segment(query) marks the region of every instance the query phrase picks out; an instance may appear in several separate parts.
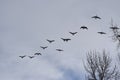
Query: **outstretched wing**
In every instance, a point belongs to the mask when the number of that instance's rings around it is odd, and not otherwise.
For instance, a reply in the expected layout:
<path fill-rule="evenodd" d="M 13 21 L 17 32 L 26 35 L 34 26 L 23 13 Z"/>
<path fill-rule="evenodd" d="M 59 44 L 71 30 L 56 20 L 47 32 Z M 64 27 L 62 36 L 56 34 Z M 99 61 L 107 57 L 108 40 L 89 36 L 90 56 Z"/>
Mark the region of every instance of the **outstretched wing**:
<path fill-rule="evenodd" d="M 51 43 L 55 41 L 56 40 L 49 40 L 47 39 L 48 42 Z"/>
<path fill-rule="evenodd" d="M 89 29 L 85 26 L 81 26 L 80 29 L 87 29 L 85 30 Z"/>
<path fill-rule="evenodd" d="M 97 16 L 90 17 L 96 19 L 102 19 L 100 17 L 96 15 Z"/>
<path fill-rule="evenodd" d="M 18 57 L 23 58 L 27 56 L 25 55 L 24 56 L 20 56 Z"/>
<path fill-rule="evenodd" d="M 36 53 L 33 55 L 43 55 L 40 53 Z"/>
<path fill-rule="evenodd" d="M 33 56 L 27 56 L 31 59 L 35 57 Z"/>
<path fill-rule="evenodd" d="M 65 40 L 67 41 L 72 40 L 68 38 L 68 39 Z"/>
<path fill-rule="evenodd" d="M 61 49 L 55 49 L 58 51 L 64 51 Z"/>
<path fill-rule="evenodd" d="M 77 34 L 77 32 L 68 32 L 73 35 Z"/>
<path fill-rule="evenodd" d="M 66 40 L 64 38 L 60 38 L 64 41 Z"/>
<path fill-rule="evenodd" d="M 42 47 L 44 46 L 39 46 L 43 49 L 45 49 L 49 46 Z"/>
<path fill-rule="evenodd" d="M 100 34 L 107 34 L 104 32 L 97 32 Z"/>
<path fill-rule="evenodd" d="M 116 28 L 116 30 L 120 28 L 117 27 L 111 27 L 109 28 L 115 30 Z"/>

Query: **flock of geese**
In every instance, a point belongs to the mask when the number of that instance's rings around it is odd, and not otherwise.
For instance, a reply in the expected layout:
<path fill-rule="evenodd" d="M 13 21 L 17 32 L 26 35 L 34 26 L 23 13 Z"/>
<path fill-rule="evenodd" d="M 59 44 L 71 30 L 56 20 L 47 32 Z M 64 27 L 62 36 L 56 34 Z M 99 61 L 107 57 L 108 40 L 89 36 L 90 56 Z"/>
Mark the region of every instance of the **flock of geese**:
<path fill-rule="evenodd" d="M 26 57 L 29 57 L 31 59 L 35 57 L 36 56 L 42 56 L 42 53 L 34 53 L 34 54 L 35 55 L 31 56 L 24 55 L 18 56 L 22 59 Z M 61 40 L 64 40 L 62 41 L 67 42 L 71 40 L 70 38 L 61 38 Z M 100 17 L 96 15 L 97 16 L 90 17 L 96 20 L 97 19 L 102 19 Z M 111 26 L 113 27 L 110 27 L 110 29 L 115 30 L 119 29 L 119 28 L 115 26 Z M 88 30 L 88 27 L 84 26 L 81 26 L 80 29 L 87 30 Z M 74 36 L 75 35 L 79 32 L 69 32 L 70 34 Z M 54 41 L 56 40 L 51 40 L 47 39 L 45 40 L 48 41 L 50 43 L 56 42 Z M 49 47 L 47 46 L 40 46 L 40 48 L 42 48 L 44 50 Z M 57 51 L 61 52 L 65 50 L 61 49 L 56 49 L 56 51 Z M 106 34 L 107 33 L 100 31 L 102 32 L 96 32 L 98 33 L 102 35 L 102 34 Z M 119 37 L 120 37 L 120 35 L 116 36 Z"/>

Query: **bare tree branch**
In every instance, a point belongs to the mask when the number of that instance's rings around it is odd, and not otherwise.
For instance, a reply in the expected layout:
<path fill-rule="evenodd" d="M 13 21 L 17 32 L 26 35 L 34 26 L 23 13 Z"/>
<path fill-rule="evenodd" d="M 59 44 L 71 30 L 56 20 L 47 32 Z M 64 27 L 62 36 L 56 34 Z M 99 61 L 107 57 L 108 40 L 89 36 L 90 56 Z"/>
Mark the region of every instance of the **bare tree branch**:
<path fill-rule="evenodd" d="M 112 35 L 113 33 L 112 38 L 114 42 L 117 42 L 117 49 L 119 49 L 120 47 L 120 33 L 118 25 L 115 25 L 113 22 L 113 20 L 111 20 L 111 25 L 110 29 L 112 30 Z"/>
<path fill-rule="evenodd" d="M 116 80 L 117 80 L 118 76 L 120 75 L 118 70 L 116 66 L 112 67 L 111 63 L 112 65 L 112 60 L 108 54 L 107 55 L 105 51 L 103 51 L 101 55 L 99 52 L 91 52 L 87 53 L 86 57 L 87 55 L 86 64 L 85 66 L 84 64 L 85 69 L 88 73 L 88 80 L 109 80 L 114 79 L 115 80 L 116 77 Z"/>

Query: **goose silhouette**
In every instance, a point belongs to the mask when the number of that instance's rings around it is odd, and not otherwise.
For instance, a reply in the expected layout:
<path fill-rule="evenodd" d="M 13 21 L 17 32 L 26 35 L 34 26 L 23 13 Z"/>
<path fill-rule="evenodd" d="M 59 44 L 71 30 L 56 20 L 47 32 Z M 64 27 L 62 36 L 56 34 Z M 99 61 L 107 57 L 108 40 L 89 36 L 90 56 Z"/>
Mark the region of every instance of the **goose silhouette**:
<path fill-rule="evenodd" d="M 96 19 L 102 19 L 100 17 L 96 15 L 97 16 L 90 17 Z"/>
<path fill-rule="evenodd" d="M 100 34 L 107 34 L 104 32 L 97 32 Z"/>
<path fill-rule="evenodd" d="M 120 29 L 117 27 L 110 27 L 110 29 L 115 30 Z"/>
<path fill-rule="evenodd" d="M 43 55 L 40 53 L 36 53 L 33 55 Z"/>
<path fill-rule="evenodd" d="M 77 34 L 77 32 L 68 32 L 73 35 Z"/>
<path fill-rule="evenodd" d="M 80 29 L 84 29 L 88 30 L 89 29 L 85 26 L 81 26 Z"/>
<path fill-rule="evenodd" d="M 48 42 L 51 43 L 55 41 L 56 40 L 51 40 L 47 39 Z"/>
<path fill-rule="evenodd" d="M 48 48 L 48 46 L 42 47 L 44 46 L 39 46 L 43 49 L 44 49 Z"/>
<path fill-rule="evenodd" d="M 61 49 L 55 49 L 60 52 L 64 50 Z"/>
<path fill-rule="evenodd" d="M 66 38 L 60 38 L 65 42 L 67 42 L 71 40 L 72 39 Z"/>
<path fill-rule="evenodd" d="M 18 56 L 21 58 L 25 58 L 27 56 L 25 55 L 23 56 Z"/>
<path fill-rule="evenodd" d="M 31 59 L 35 57 L 36 56 L 27 56 Z"/>

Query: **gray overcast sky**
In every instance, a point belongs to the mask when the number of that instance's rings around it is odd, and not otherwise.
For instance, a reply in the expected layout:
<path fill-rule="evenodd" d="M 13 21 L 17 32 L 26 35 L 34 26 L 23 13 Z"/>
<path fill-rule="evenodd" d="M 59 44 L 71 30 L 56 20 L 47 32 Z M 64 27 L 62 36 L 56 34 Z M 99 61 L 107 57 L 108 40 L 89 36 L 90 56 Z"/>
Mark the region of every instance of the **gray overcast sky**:
<path fill-rule="evenodd" d="M 111 35 L 110 28 L 109 30 L 111 18 L 114 20 L 115 24 L 116 24 L 120 25 L 120 9 L 119 11 L 120 5 L 120 0 L 0 0 L 0 79 L 3 80 L 74 80 L 72 79 L 79 80 L 84 79 L 85 71 L 83 67 L 82 59 L 84 61 L 86 52 L 90 51 L 91 50 L 95 50 L 100 51 L 104 49 L 108 52 L 110 52 L 111 56 L 115 57 L 116 51 L 116 44 L 112 41 L 110 37 Z M 20 59 L 19 56 L 22 55 L 32 55 L 37 52 L 41 52 L 43 56 L 38 56 L 33 59 L 29 59 L 27 56 L 25 59 Z M 73 39 L 69 42 L 65 43 L 60 39 L 61 37 L 65 38 L 69 38 Z M 95 20 L 90 17 L 97 15 L 103 18 L 100 20 Z M 75 36 L 69 35 L 69 31 L 76 31 L 79 33 Z M 80 26 L 81 26 L 84 25 L 88 27 L 88 31 L 82 30 L 80 30 Z M 45 40 L 47 39 L 54 39 L 55 41 L 54 43 L 50 44 Z M 104 35 L 100 35 L 96 33 L 99 31 L 104 31 L 108 34 Z M 60 53 L 55 50 L 56 48 L 60 48 L 64 50 L 64 51 Z M 41 49 L 40 46 L 48 46 L 48 49 L 44 50 Z"/>

